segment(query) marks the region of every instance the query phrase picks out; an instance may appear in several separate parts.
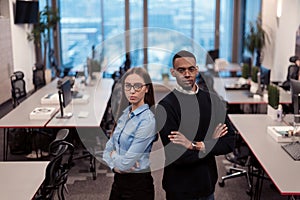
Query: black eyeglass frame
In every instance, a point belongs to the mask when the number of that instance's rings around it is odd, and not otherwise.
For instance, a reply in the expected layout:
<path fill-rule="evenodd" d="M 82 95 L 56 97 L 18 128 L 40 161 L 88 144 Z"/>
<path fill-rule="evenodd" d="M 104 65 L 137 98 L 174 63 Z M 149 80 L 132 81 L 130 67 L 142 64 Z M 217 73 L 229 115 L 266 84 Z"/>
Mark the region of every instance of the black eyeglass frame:
<path fill-rule="evenodd" d="M 133 87 L 134 91 L 138 92 L 141 91 L 144 86 L 147 86 L 147 84 L 139 83 L 129 84 L 131 83 L 125 83 L 124 88 L 125 91 L 130 91 Z"/>

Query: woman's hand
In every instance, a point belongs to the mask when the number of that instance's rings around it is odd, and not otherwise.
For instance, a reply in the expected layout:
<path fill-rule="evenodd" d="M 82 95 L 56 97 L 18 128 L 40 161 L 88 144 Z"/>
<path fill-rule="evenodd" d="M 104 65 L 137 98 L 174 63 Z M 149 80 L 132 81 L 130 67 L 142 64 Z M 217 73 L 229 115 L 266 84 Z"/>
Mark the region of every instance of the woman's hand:
<path fill-rule="evenodd" d="M 110 152 L 110 156 L 112 159 L 112 156 L 117 152 L 114 150 Z"/>
<path fill-rule="evenodd" d="M 191 145 L 191 141 L 186 138 L 181 132 L 177 131 L 171 131 L 171 134 L 169 135 L 168 136 L 171 142 L 175 144 L 179 144 L 183 146 L 188 149 L 189 149 Z"/>
<path fill-rule="evenodd" d="M 212 137 L 214 138 L 212 139 L 216 139 L 225 135 L 228 133 L 228 129 L 226 125 L 227 124 L 223 124 L 219 123 L 215 129 L 215 130 Z"/>

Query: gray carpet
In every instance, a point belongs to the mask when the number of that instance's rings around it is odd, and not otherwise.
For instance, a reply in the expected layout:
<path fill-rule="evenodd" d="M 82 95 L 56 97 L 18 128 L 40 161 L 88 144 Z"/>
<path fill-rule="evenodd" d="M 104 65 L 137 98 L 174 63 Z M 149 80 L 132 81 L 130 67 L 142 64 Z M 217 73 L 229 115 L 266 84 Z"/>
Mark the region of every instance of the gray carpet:
<path fill-rule="evenodd" d="M 69 194 L 66 194 L 66 198 L 72 200 L 81 200 L 85 199 L 94 200 L 104 200 L 108 199 L 113 179 L 113 175 L 107 167 L 101 162 L 97 162 L 97 176 L 96 180 L 92 180 L 92 176 L 91 173 L 87 172 L 82 173 L 82 169 L 89 169 L 88 160 L 85 161 L 76 161 L 76 166 L 73 168 L 69 178 L 68 185 Z M 216 200 L 239 200 L 250 199 L 250 196 L 246 193 L 247 187 L 247 183 L 245 177 L 241 177 L 225 181 L 225 187 L 220 187 L 217 183 L 215 195 Z M 265 179 L 263 186 L 261 200 L 276 200 L 287 199 L 287 197 L 280 196 L 280 195 L 272 186 L 271 182 Z M 163 170 L 160 169 L 152 172 L 154 180 L 155 190 L 155 200 L 165 200 L 165 194 L 162 188 L 161 184 L 162 174 Z M 219 176 L 226 175 L 226 169 L 232 164 L 225 161 L 224 156 L 218 156 L 217 159 Z M 160 148 L 161 144 L 157 142 L 154 147 L 154 151 Z"/>

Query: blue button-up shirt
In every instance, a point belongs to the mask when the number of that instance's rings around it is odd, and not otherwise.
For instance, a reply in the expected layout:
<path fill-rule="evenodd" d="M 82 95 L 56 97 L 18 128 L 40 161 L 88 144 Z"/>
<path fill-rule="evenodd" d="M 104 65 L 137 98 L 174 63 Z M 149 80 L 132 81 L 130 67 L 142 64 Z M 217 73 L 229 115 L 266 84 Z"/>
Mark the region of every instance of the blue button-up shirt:
<path fill-rule="evenodd" d="M 121 171 L 130 171 L 132 167 L 135 167 L 134 171 L 138 171 L 143 170 L 149 168 L 150 164 L 149 157 L 153 142 L 156 138 L 155 121 L 154 114 L 150 110 L 148 104 L 144 104 L 130 113 L 131 106 L 127 107 L 119 119 L 116 127 L 111 137 L 108 141 L 103 155 L 103 159 L 108 165 L 112 169 L 116 167 Z M 113 151 L 117 152 L 110 157 L 110 153 Z M 138 162 L 139 166 L 136 166 L 136 162 Z"/>

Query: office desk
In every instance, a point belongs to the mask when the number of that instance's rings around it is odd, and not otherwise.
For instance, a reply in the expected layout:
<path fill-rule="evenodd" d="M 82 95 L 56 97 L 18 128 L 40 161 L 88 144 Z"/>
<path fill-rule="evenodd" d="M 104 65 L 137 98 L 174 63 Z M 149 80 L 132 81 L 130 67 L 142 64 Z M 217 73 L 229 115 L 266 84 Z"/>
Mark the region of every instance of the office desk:
<path fill-rule="evenodd" d="M 50 119 L 34 120 L 30 120 L 29 115 L 29 113 L 37 107 L 47 106 L 48 107 L 53 107 L 58 108 L 58 105 L 42 105 L 40 101 L 42 97 L 49 93 L 52 93 L 57 92 L 57 81 L 52 81 L 52 82 L 48 84 L 34 93 L 22 102 L 15 108 L 7 114 L 2 118 L 0 120 L 0 128 L 22 128 L 26 127 L 30 128 L 39 127 L 44 127 L 45 125 Z"/>
<path fill-rule="evenodd" d="M 30 120 L 29 114 L 34 108 L 46 106 L 47 107 L 54 107 L 58 109 L 60 105 L 41 105 L 41 98 L 48 94 L 57 92 L 57 81 L 53 81 L 42 88 L 33 94 L 24 101 L 14 109 L 2 118 L 0 120 L 0 128 L 4 128 L 3 153 L 3 160 L 7 160 L 7 136 L 9 128 L 32 128 L 55 127 L 71 127 L 84 126 L 82 127 L 100 126 L 100 123 L 105 111 L 108 100 L 110 96 L 113 83 L 113 79 L 106 79 L 98 77 L 98 79 L 93 81 L 93 84 L 85 87 L 84 91 L 82 93 L 90 95 L 88 103 L 76 104 L 71 103 L 65 110 L 67 112 L 71 112 L 75 115 L 69 119 L 56 119 L 55 117 L 47 119 L 37 120 Z M 89 113 L 87 118 L 78 118 L 79 111 L 84 111 Z"/>
<path fill-rule="evenodd" d="M 229 104 L 266 104 L 268 103 L 268 99 L 262 97 L 258 99 L 254 99 L 253 97 L 248 97 L 249 91 L 245 90 L 226 90 L 225 87 L 227 85 L 233 84 L 237 82 L 239 78 L 226 78 L 214 77 L 214 88 L 218 94 L 222 96 L 225 100 L 227 100 Z M 278 87 L 280 95 L 279 103 L 282 104 L 291 104 L 291 96 L 290 92 L 284 90 L 280 87 Z M 267 94 L 267 92 L 265 89 L 265 94 Z"/>
<path fill-rule="evenodd" d="M 225 85 L 230 84 L 237 82 L 238 78 L 226 78 L 214 77 L 214 88 L 217 93 L 221 96 L 222 96 L 224 100 L 228 102 L 228 104 L 267 104 L 267 101 L 262 97 L 257 99 L 257 98 L 250 97 L 248 96 L 249 92 L 248 90 L 227 90 L 225 89 Z"/>
<path fill-rule="evenodd" d="M 102 119 L 109 99 L 112 91 L 113 79 L 107 79 L 103 78 L 97 81 L 96 81 L 90 86 L 85 86 L 84 93 L 89 95 L 89 103 L 76 104 L 71 102 L 64 110 L 64 112 L 70 112 L 74 115 L 68 119 L 62 119 L 54 117 L 46 124 L 46 127 L 99 127 Z M 80 112 L 86 112 L 88 113 L 87 117 L 80 117 Z M 59 111 L 56 115 L 60 115 Z"/>
<path fill-rule="evenodd" d="M 43 162 L 0 162 L 0 195 L 2 200 L 12 200 L 16 199 L 20 200 L 22 199 L 27 200 L 32 199 L 38 189 L 44 180 L 46 168 L 49 162 L 45 161 Z"/>
<path fill-rule="evenodd" d="M 3 160 L 7 160 L 7 137 L 9 129 L 10 128 L 40 128 L 45 127 L 45 126 L 51 118 L 47 119 L 31 120 L 29 117 L 29 113 L 35 109 L 37 107 L 42 107 L 44 106 L 58 108 L 58 105 L 42 105 L 41 102 L 41 98 L 47 94 L 57 92 L 57 81 L 52 81 L 52 82 L 48 84 L 34 93 L 26 99 L 15 108 L 3 117 L 0 120 L 0 128 L 4 128 L 3 149 Z"/>
<path fill-rule="evenodd" d="M 109 99 L 111 95 L 113 83 L 113 79 L 106 79 L 102 78 L 91 86 L 87 86 L 84 92 L 90 96 L 88 104 L 76 104 L 70 103 L 64 110 L 64 112 L 70 112 L 74 115 L 70 118 L 64 119 L 53 117 L 49 123 L 45 126 L 51 128 L 59 127 L 70 128 L 70 127 L 75 128 L 77 133 L 85 147 L 85 148 L 89 150 L 89 154 L 85 154 L 85 155 L 74 158 L 75 159 L 79 159 L 87 157 L 90 157 L 90 170 L 92 173 L 94 179 L 96 179 L 96 167 L 95 156 L 90 156 L 95 154 L 95 146 L 99 145 L 97 143 L 97 139 L 102 140 L 107 139 L 106 135 L 102 132 L 100 127 L 101 121 L 104 115 Z M 80 117 L 80 112 L 88 112 L 87 117 Z M 57 115 L 61 115 L 58 112 Z"/>
<path fill-rule="evenodd" d="M 268 98 L 267 97 L 267 90 L 264 90 L 264 94 L 262 97 L 258 96 L 257 95 L 258 98 L 251 97 L 249 96 L 250 92 L 249 90 L 226 90 L 225 87 L 227 85 L 232 85 L 238 82 L 238 78 L 225 78 L 215 77 L 213 78 L 214 82 L 214 88 L 217 93 L 228 103 L 230 112 L 236 113 L 238 110 L 239 112 L 238 113 L 243 112 L 248 113 L 246 112 L 255 113 L 267 113 Z M 278 86 L 280 94 L 279 101 L 280 104 L 291 104 L 291 97 L 290 93 L 286 91 L 279 87 Z"/>
<path fill-rule="evenodd" d="M 272 126 L 285 125 L 285 122 L 278 122 L 273 120 L 266 115 L 240 115 L 230 114 L 229 117 L 247 144 L 265 171 L 267 173 L 282 195 L 300 195 L 300 162 L 295 161 L 281 148 L 281 144 L 276 142 L 267 132 L 267 127 Z"/>

